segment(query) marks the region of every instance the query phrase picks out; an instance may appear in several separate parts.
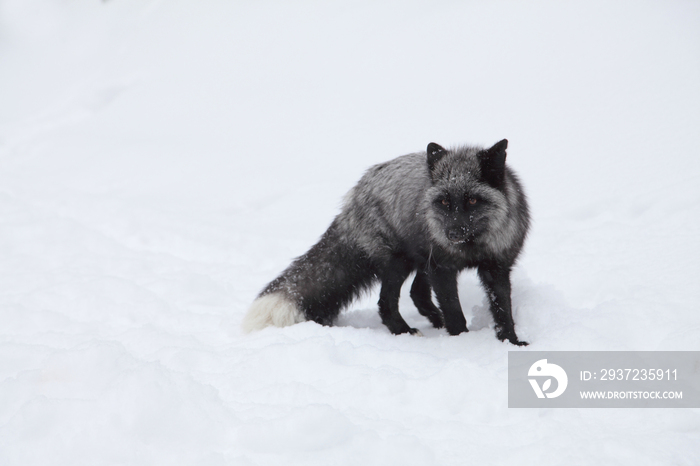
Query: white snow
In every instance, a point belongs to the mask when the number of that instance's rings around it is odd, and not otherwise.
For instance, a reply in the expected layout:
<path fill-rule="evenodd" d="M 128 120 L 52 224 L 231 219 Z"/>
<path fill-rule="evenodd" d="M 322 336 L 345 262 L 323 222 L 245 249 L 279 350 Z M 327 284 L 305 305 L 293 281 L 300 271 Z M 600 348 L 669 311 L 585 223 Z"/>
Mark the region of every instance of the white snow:
<path fill-rule="evenodd" d="M 696 465 L 700 451 L 700 410 L 512 409 L 507 408 L 507 351 L 554 350 L 700 350 L 700 150 L 700 5 L 690 1 L 484 2 L 245 2 L 1 0 L 0 9 L 0 465 L 460 465 L 464 464 L 583 465 Z M 308 322 L 244 335 L 239 324 L 259 290 L 319 238 L 337 212 L 342 197 L 369 166 L 428 145 L 491 144 L 509 139 L 509 164 L 520 174 L 531 201 L 534 227 L 512 278 L 517 334 L 532 344 L 522 349 L 498 341 L 474 272 L 460 276 L 460 294 L 471 332 L 453 338 L 433 328 L 415 310 L 404 287 L 401 313 L 426 336 L 391 336 L 376 315 L 376 292 L 353 305 L 332 329 Z"/>

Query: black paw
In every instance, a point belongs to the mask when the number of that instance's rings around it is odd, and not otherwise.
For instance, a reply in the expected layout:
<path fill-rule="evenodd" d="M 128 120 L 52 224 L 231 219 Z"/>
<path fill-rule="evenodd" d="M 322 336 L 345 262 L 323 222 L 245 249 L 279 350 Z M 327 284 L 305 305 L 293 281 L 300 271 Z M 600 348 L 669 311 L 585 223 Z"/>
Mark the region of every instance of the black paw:
<path fill-rule="evenodd" d="M 420 330 L 414 328 L 410 328 L 409 333 L 413 335 L 420 336 L 422 337 L 423 335 L 421 331 L 420 333 Z"/>
<path fill-rule="evenodd" d="M 443 328 L 445 324 L 444 323 L 444 317 L 441 311 L 437 307 L 433 306 L 417 306 L 419 313 L 428 319 L 434 328 Z"/>
<path fill-rule="evenodd" d="M 447 328 L 449 334 L 455 336 L 460 334 L 469 332 L 465 325 L 464 327 L 451 328 Z"/>
<path fill-rule="evenodd" d="M 426 316 L 433 326 L 434 328 L 439 329 L 444 327 L 444 321 L 442 315 L 438 314 L 429 314 L 431 315 L 426 315 Z"/>
<path fill-rule="evenodd" d="M 516 340 L 509 340 L 510 343 L 517 346 L 528 346 L 529 344 L 528 342 L 515 339 Z"/>
<path fill-rule="evenodd" d="M 501 329 L 497 331 L 497 338 L 501 341 L 508 340 L 512 344 L 518 346 L 527 346 L 530 344 L 525 341 L 520 341 L 517 336 L 513 331 L 508 331 Z"/>

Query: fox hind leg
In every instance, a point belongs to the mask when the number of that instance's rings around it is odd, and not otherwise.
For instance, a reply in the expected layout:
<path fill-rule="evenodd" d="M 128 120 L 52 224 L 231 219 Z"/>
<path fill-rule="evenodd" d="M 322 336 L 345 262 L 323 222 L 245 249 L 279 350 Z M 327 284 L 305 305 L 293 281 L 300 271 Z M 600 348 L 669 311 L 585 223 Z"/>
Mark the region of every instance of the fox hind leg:
<path fill-rule="evenodd" d="M 432 301 L 430 282 L 426 273 L 419 270 L 417 273 L 410 290 L 410 295 L 419 313 L 427 318 L 435 328 L 440 328 L 444 327 L 444 317 L 442 312 Z"/>
<path fill-rule="evenodd" d="M 380 316 L 385 326 L 394 334 L 408 333 L 422 335 L 419 330 L 409 327 L 399 312 L 399 308 L 398 304 L 402 285 L 411 272 L 411 266 L 406 262 L 398 257 L 390 262 L 384 271 L 380 274 L 381 282 L 380 298 L 378 303 Z"/>

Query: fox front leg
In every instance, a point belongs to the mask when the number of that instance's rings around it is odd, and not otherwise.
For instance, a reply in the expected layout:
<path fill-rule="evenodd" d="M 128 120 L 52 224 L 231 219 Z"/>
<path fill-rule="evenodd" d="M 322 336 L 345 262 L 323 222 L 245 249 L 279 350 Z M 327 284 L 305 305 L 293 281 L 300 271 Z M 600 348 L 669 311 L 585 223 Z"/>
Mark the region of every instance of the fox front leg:
<path fill-rule="evenodd" d="M 494 263 L 487 263 L 478 266 L 478 274 L 487 294 L 490 305 L 490 310 L 493 316 L 496 326 L 497 337 L 502 341 L 507 340 L 511 343 L 518 346 L 527 346 L 528 342 L 520 341 L 515 333 L 514 322 L 512 315 L 511 298 L 510 266 Z"/>
<path fill-rule="evenodd" d="M 430 283 L 435 293 L 440 308 L 443 314 L 445 327 L 449 334 L 456 335 L 468 331 L 465 318 L 459 300 L 457 282 L 457 271 L 453 270 L 438 268 L 430 273 Z"/>

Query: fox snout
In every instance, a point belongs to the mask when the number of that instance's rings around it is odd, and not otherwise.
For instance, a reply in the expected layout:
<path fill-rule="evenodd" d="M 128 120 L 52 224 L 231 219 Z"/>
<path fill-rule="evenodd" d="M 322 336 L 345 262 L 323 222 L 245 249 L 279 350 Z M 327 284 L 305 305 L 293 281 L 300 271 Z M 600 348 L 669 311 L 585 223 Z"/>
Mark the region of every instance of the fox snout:
<path fill-rule="evenodd" d="M 445 235 L 450 242 L 455 243 L 464 243 L 473 241 L 485 231 L 487 227 L 487 222 L 485 218 L 476 218 L 473 216 L 464 216 L 445 226 Z"/>
<path fill-rule="evenodd" d="M 467 239 L 468 232 L 466 227 L 455 227 L 447 229 L 446 234 L 447 238 L 451 241 L 457 243 L 465 242 Z"/>

